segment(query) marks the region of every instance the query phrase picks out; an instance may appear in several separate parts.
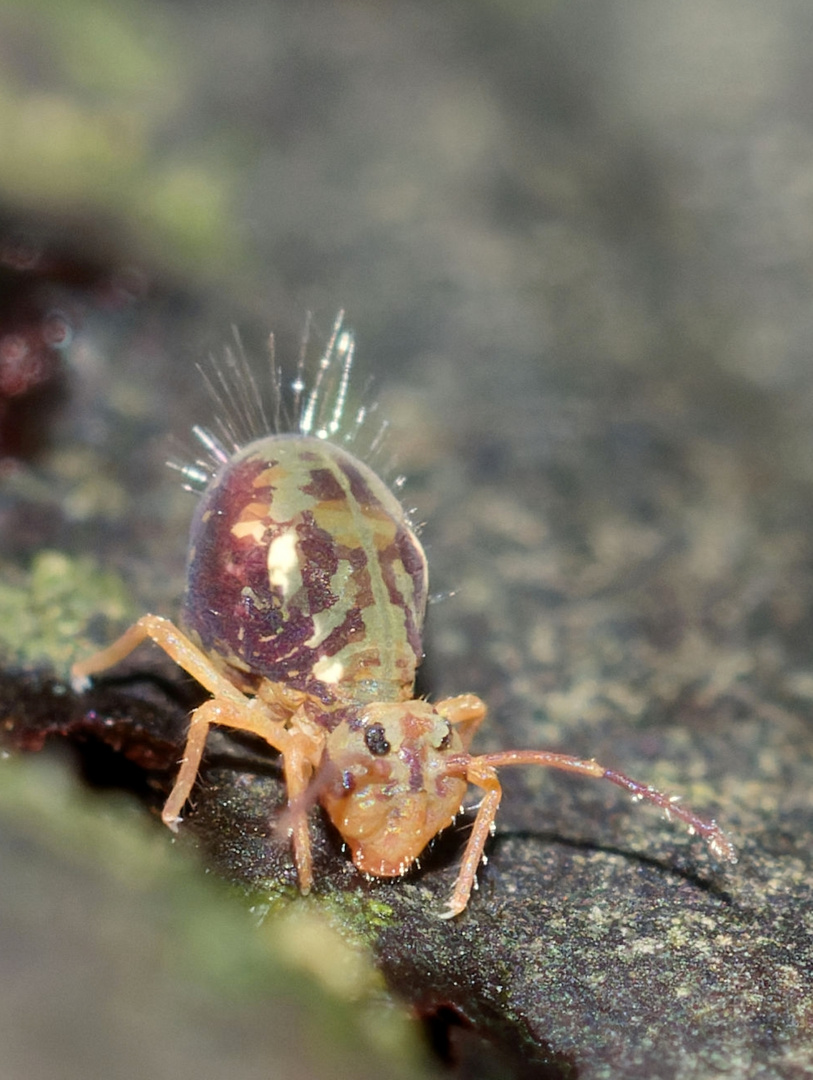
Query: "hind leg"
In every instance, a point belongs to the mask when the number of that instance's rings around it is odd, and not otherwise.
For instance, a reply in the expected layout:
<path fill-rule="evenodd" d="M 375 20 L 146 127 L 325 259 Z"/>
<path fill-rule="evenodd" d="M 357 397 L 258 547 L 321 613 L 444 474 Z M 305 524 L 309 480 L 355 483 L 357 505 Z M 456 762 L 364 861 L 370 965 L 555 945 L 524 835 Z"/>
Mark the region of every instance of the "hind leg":
<path fill-rule="evenodd" d="M 78 693 L 87 688 L 90 677 L 115 665 L 125 658 L 145 640 L 150 639 L 162 648 L 164 652 L 214 696 L 237 703 L 246 700 L 244 695 L 216 669 L 204 652 L 169 620 L 163 617 L 148 614 L 143 616 L 108 647 L 73 665 L 71 671 L 73 687 Z"/>

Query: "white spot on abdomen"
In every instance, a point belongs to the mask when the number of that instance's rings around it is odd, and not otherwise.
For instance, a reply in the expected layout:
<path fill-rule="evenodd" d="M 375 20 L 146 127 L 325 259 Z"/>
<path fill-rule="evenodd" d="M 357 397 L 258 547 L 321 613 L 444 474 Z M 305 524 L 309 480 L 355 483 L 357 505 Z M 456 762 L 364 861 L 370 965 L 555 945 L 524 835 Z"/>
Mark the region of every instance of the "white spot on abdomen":
<path fill-rule="evenodd" d="M 318 679 L 326 683 L 336 684 L 342 679 L 344 672 L 344 665 L 334 657 L 324 657 L 317 662 L 313 667 L 312 671 L 314 676 Z"/>
<path fill-rule="evenodd" d="M 271 587 L 280 589 L 284 597 L 290 597 L 302 586 L 302 582 L 299 564 L 299 554 L 297 548 L 297 533 L 292 529 L 279 534 L 269 545 L 267 560 L 269 582 Z"/>

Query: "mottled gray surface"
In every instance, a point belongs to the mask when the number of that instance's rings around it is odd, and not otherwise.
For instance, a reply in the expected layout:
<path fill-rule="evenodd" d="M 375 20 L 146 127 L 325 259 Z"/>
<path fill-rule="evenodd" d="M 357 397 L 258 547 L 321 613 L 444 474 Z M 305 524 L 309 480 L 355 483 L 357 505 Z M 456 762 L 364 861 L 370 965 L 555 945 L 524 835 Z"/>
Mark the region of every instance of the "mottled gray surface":
<path fill-rule="evenodd" d="M 809 60 L 813 15 L 807 4 L 593 2 L 534 5 L 236 5 L 219 13 L 192 4 L 126 20 L 123 33 L 154 59 L 153 96 L 112 66 L 94 79 L 32 61 L 40 40 L 22 16 L 2 12 L 20 100 L 65 91 L 80 116 L 110 113 L 124 162 L 84 216 L 72 190 L 39 205 L 0 166 L 0 185 L 12 222 L 48 221 L 44 231 L 115 266 L 137 262 L 149 286 L 147 297 L 115 312 L 87 297 L 62 392 L 48 412 L 30 407 L 38 451 L 7 462 L 0 505 L 5 653 L 35 670 L 49 657 L 60 675 L 85 636 L 100 643 L 141 610 L 176 613 L 191 504 L 165 472 L 166 436 L 208 416 L 193 362 L 228 337 L 235 319 L 258 356 L 268 327 L 291 357 L 307 307 L 326 331 L 336 307 L 346 306 L 360 342 L 358 386 L 371 374 L 427 545 L 434 590 L 455 595 L 432 607 L 420 690 L 435 696 L 474 690 L 492 708 L 479 747 L 554 747 L 589 755 L 675 793 L 722 821 L 741 851 L 736 868 L 715 866 L 701 844 L 607 786 L 529 770 L 505 776 L 507 795 L 479 892 L 461 920 L 440 924 L 432 916 L 453 882 L 462 837 L 444 837 L 421 872 L 402 883 L 360 883 L 329 834 L 318 834 L 322 890 L 374 898 L 389 908 L 375 929 L 375 953 L 392 984 L 428 1014 L 446 1006 L 496 1042 L 517 1073 L 598 1077 L 796 1077 L 813 1068 L 810 985 L 811 724 L 813 635 L 811 282 L 813 278 L 813 138 Z M 199 802 L 199 826 L 216 864 L 252 881 L 293 877 L 283 851 L 264 842 L 263 808 L 277 781 L 269 767 L 255 783 L 218 756 Z M 117 693 L 149 697 L 157 716 L 177 725 L 191 693 L 172 696 L 172 671 L 168 690 L 123 685 Z M 462 1073 L 486 1076 L 487 1054 L 469 1051 Z M 71 562 L 33 561 L 47 547 Z M 139 137 L 120 118 L 140 119 Z"/>

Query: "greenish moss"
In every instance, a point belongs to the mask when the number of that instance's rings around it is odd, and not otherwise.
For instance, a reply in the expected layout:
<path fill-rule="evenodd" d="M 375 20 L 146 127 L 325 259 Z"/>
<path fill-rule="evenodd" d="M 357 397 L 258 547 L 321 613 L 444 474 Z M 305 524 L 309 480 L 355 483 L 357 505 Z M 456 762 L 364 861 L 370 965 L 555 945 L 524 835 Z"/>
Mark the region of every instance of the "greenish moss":
<path fill-rule="evenodd" d="M 66 8 L 47 0 L 36 0 L 31 4 L 7 4 L 0 12 L 0 38 L 17 41 L 20 20 L 25 20 L 24 46 L 47 58 L 51 77 L 46 88 L 24 81 L 8 65 L 0 74 L 0 192 L 14 205 L 57 214 L 112 215 L 125 229 L 134 224 L 130 239 L 145 256 L 154 254 L 188 273 L 222 272 L 224 265 L 238 265 L 246 256 L 230 206 L 235 172 L 203 143 L 167 142 L 167 130 L 174 120 L 181 126 L 187 102 L 188 55 L 167 11 L 155 5 L 107 4 L 85 0 Z"/>
<path fill-rule="evenodd" d="M 119 624 L 136 617 L 125 585 L 115 572 L 100 569 L 95 561 L 88 557 L 71 557 L 56 550 L 45 550 L 36 555 L 27 572 L 16 569 L 8 571 L 0 582 L 0 648 L 12 664 L 32 669 L 47 663 L 64 676 L 71 662 L 92 648 L 87 636 L 87 629 L 92 620 L 104 619 Z"/>
<path fill-rule="evenodd" d="M 358 892 L 336 890 L 319 898 L 320 907 L 331 924 L 346 938 L 370 944 L 374 938 L 377 929 L 388 924 L 393 919 L 393 911 L 389 905 Z"/>
<path fill-rule="evenodd" d="M 378 930 L 389 925 L 395 917 L 393 909 L 388 903 L 359 892 L 335 890 L 325 892 L 317 891 L 304 898 L 297 888 L 281 886 L 272 880 L 263 889 L 261 902 L 255 906 L 261 915 L 269 914 L 275 917 L 288 914 L 292 909 L 314 912 L 329 923 L 345 941 L 361 948 L 367 948 L 373 944 Z"/>

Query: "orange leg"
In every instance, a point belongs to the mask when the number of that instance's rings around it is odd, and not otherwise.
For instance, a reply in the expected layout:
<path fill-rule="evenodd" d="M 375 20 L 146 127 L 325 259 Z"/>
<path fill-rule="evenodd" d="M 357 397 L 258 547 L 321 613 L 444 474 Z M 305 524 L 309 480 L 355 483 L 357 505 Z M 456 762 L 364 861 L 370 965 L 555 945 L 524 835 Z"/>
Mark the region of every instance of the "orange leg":
<path fill-rule="evenodd" d="M 224 677 L 198 647 L 170 621 L 162 617 L 148 614 L 142 617 L 111 645 L 88 658 L 74 664 L 71 671 L 74 689 L 80 691 L 87 688 L 89 677 L 115 665 L 127 656 L 146 639 L 151 639 L 163 649 L 174 661 L 194 678 L 214 696 L 239 704 L 246 701 L 245 696 Z"/>
<path fill-rule="evenodd" d="M 288 797 L 288 806 L 285 819 L 291 836 L 301 893 L 308 894 L 313 884 L 312 865 L 308 816 L 312 803 L 308 796 L 309 787 L 314 769 L 320 762 L 324 746 L 324 735 L 315 736 L 297 727 L 294 716 L 294 730 L 286 732 L 289 746 L 283 756 L 283 761 Z"/>
<path fill-rule="evenodd" d="M 162 821 L 175 831 L 180 820 L 180 813 L 192 790 L 198 773 L 210 725 L 215 724 L 258 735 L 282 755 L 289 802 L 293 815 L 292 842 L 301 889 L 306 894 L 312 885 L 312 861 L 306 811 L 302 810 L 304 793 L 314 766 L 320 760 L 322 747 L 306 732 L 288 729 L 291 715 L 302 696 L 276 684 L 266 684 L 260 699 L 247 697 L 216 669 L 202 651 L 170 621 L 160 616 L 144 615 L 111 645 L 72 667 L 74 689 L 83 690 L 91 676 L 117 664 L 148 638 L 153 641 L 214 696 L 192 712 L 184 755 L 176 781 L 162 812 Z"/>
<path fill-rule="evenodd" d="M 466 694 L 442 700 L 435 705 L 435 710 L 451 724 L 457 727 L 464 747 L 468 749 L 475 733 L 479 728 L 485 718 L 487 711 L 486 705 L 477 697 L 471 694 Z"/>
<path fill-rule="evenodd" d="M 485 845 L 491 833 L 502 796 L 502 789 L 495 769 L 487 765 L 480 765 L 478 759 L 472 759 L 465 775 L 468 781 L 482 788 L 485 794 L 479 806 L 450 900 L 440 917 L 445 919 L 452 918 L 461 913 L 467 905 L 472 890 L 475 886 L 477 869 L 483 857 Z"/>
<path fill-rule="evenodd" d="M 174 786 L 164 805 L 161 816 L 163 822 L 175 833 L 181 820 L 181 811 L 190 794 L 199 770 L 210 725 L 213 723 L 224 722 L 225 707 L 216 699 L 210 699 L 194 710 L 191 715 L 186 745 Z"/>
<path fill-rule="evenodd" d="M 311 849 L 306 810 L 302 811 L 302 796 L 311 774 L 314 751 L 312 738 L 303 733 L 286 729 L 282 722 L 270 719 L 265 708 L 253 699 L 244 698 L 242 706 L 215 698 L 201 704 L 192 714 L 185 752 L 176 781 L 162 812 L 162 820 L 175 832 L 180 819 L 180 813 L 191 792 L 196 779 L 210 726 L 216 724 L 257 735 L 282 754 L 289 809 L 294 817 L 291 832 L 294 855 L 301 891 L 305 894 L 309 892 L 313 882 Z"/>
<path fill-rule="evenodd" d="M 273 720 L 253 706 L 252 699 L 244 698 L 239 704 L 217 698 L 210 699 L 194 710 L 191 716 L 185 749 L 176 781 L 162 812 L 162 821 L 176 832 L 180 813 L 190 794 L 198 773 L 210 726 L 216 724 L 259 736 L 272 747 L 284 755 L 289 752 L 289 745 L 292 737 L 282 724 Z"/>

